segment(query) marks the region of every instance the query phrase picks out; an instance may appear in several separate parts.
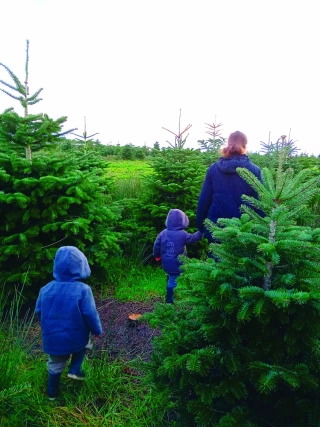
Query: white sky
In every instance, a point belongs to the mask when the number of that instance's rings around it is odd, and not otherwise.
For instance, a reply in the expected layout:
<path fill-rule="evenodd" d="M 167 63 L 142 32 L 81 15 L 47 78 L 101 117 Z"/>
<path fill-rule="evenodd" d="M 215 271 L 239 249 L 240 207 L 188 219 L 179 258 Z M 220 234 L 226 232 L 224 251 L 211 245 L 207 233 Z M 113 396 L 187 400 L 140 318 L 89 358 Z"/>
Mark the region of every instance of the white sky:
<path fill-rule="evenodd" d="M 6 65 L 24 82 L 26 38 L 30 40 L 30 93 L 43 86 L 42 101 L 29 109 L 31 113 L 45 112 L 52 118 L 68 115 L 68 121 L 64 129 L 78 127 L 78 133 L 82 135 L 84 115 L 87 119 L 88 134 L 99 132 L 97 136 L 103 143 L 145 145 L 152 146 L 157 139 L 161 146 L 167 146 L 166 140 L 173 142 L 174 137 L 161 128 L 165 127 L 177 133 L 179 113 L 181 108 L 181 129 L 192 123 L 186 146 L 198 148 L 197 140 L 207 138 L 205 123 L 222 122 L 224 137 L 239 129 L 248 135 L 249 150 L 259 150 L 260 140 L 267 141 L 269 130 L 274 141 L 282 134 L 290 134 L 302 152 L 320 154 L 319 127 L 320 73 L 319 46 L 320 40 L 319 5 L 317 0 L 90 0 L 1 0 L 0 61 Z M 0 111 L 13 105 L 22 115 L 22 109 L 17 102 L 0 92 Z M 0 66 L 0 79 L 11 83 L 9 76 Z"/>

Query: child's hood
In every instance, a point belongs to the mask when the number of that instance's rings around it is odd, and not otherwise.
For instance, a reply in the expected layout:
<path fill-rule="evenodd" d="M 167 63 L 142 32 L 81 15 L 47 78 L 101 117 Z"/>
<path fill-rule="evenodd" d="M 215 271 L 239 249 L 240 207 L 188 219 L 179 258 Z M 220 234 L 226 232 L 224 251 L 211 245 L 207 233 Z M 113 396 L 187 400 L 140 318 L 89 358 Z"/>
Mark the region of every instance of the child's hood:
<path fill-rule="evenodd" d="M 86 256 L 77 248 L 73 246 L 64 246 L 59 248 L 55 256 L 53 271 L 53 276 L 57 281 L 66 282 L 75 281 L 88 278 L 90 276 L 91 272 Z"/>
<path fill-rule="evenodd" d="M 169 231 L 170 230 L 179 230 L 187 228 L 189 224 L 189 220 L 187 216 L 184 212 L 179 209 L 171 209 L 169 212 L 165 223 Z"/>

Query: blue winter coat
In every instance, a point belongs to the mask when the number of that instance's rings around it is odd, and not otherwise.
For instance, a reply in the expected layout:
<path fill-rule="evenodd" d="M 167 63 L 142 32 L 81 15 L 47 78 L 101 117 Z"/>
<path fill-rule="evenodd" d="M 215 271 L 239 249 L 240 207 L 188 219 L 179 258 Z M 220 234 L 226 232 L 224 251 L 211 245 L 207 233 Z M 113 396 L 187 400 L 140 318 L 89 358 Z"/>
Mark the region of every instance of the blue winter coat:
<path fill-rule="evenodd" d="M 230 218 L 237 217 L 241 217 L 240 206 L 245 203 L 242 200 L 242 195 L 257 197 L 256 193 L 250 186 L 236 171 L 237 167 L 245 168 L 251 171 L 261 182 L 261 173 L 260 168 L 251 162 L 247 155 L 235 155 L 231 157 L 222 157 L 215 163 L 210 166 L 207 172 L 198 201 L 196 220 L 198 229 L 204 233 L 205 237 L 212 241 L 212 237 L 209 232 L 205 228 L 203 222 L 207 218 L 216 223 L 219 218 Z"/>
<path fill-rule="evenodd" d="M 186 255 L 186 245 L 190 243 L 194 243 L 198 241 L 202 238 L 202 233 L 198 231 L 192 234 L 188 233 L 183 229 L 188 227 L 189 223 L 187 215 L 182 211 L 178 209 L 171 209 L 168 214 L 166 221 L 167 228 L 158 235 L 154 245 L 153 253 L 156 258 L 161 256 L 162 267 L 165 272 L 170 275 L 180 275 L 180 264 L 178 257 L 180 255 Z"/>
<path fill-rule="evenodd" d="M 101 335 L 102 328 L 99 316 L 97 312 L 94 298 L 90 287 L 80 281 L 89 277 L 91 272 L 87 259 L 83 253 L 75 247 L 71 246 L 66 246 L 58 249 L 54 262 L 53 275 L 55 279 L 41 289 L 36 304 L 36 313 L 40 320 L 42 333 L 43 348 L 45 353 L 52 355 L 67 355 L 82 350 L 88 342 L 90 332 L 94 335 Z"/>

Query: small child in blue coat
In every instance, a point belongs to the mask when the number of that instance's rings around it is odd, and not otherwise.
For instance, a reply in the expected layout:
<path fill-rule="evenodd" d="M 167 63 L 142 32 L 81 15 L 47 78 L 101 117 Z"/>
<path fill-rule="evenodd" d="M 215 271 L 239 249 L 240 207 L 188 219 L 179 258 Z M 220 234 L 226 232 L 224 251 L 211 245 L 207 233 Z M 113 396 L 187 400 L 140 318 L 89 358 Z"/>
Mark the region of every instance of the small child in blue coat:
<path fill-rule="evenodd" d="M 90 277 L 91 271 L 87 259 L 80 250 L 72 246 L 65 246 L 59 248 L 55 256 L 53 271 L 54 279 L 41 289 L 36 304 L 36 312 L 41 324 L 43 346 L 44 352 L 49 355 L 48 368 L 49 375 L 48 384 L 48 395 L 50 400 L 54 400 L 59 392 L 61 374 L 70 356 L 71 361 L 67 377 L 83 381 L 84 377 L 81 366 L 84 359 L 90 332 L 95 336 L 102 335 L 102 325 L 96 307 L 91 288 L 81 280 Z"/>
<path fill-rule="evenodd" d="M 191 234 L 184 230 L 189 226 L 189 221 L 187 215 L 182 211 L 178 209 L 171 209 L 169 212 L 165 223 L 167 228 L 160 233 L 157 237 L 154 244 L 153 254 L 156 259 L 161 259 L 163 270 L 168 274 L 168 280 L 166 296 L 166 303 L 173 303 L 174 289 L 177 285 L 176 279 L 181 275 L 180 266 L 179 255 L 186 255 L 186 245 L 190 243 L 195 243 L 202 238 L 202 233 L 199 231 Z"/>

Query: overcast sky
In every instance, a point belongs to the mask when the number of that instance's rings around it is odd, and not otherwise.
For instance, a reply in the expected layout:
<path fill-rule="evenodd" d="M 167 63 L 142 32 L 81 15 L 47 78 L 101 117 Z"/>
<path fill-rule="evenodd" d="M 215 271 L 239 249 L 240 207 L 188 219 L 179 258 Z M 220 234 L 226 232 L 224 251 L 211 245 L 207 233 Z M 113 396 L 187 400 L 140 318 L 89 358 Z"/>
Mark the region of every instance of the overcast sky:
<path fill-rule="evenodd" d="M 260 140 L 267 141 L 269 133 L 274 141 L 282 134 L 289 134 L 303 152 L 320 154 L 319 134 L 320 64 L 319 56 L 320 26 L 317 0 L 158 0 L 1 0 L 0 61 L 6 65 L 24 82 L 26 38 L 30 41 L 29 81 L 31 93 L 43 86 L 42 101 L 29 109 L 31 113 L 45 112 L 52 118 L 69 116 L 64 129 L 78 127 L 78 133 L 82 134 L 85 115 L 88 133 L 97 133 L 101 142 L 152 146 L 158 140 L 161 146 L 167 146 L 166 139 L 173 143 L 174 137 L 164 127 L 177 133 L 179 114 L 181 108 L 181 130 L 191 123 L 187 146 L 197 148 L 197 140 L 206 138 L 206 123 L 222 122 L 224 137 L 239 129 L 248 135 L 249 150 L 259 150 Z M 0 91 L 0 111 L 13 105 L 22 115 L 22 109 L 16 102 Z M 0 66 L 0 79 L 12 83 L 5 70 Z"/>

